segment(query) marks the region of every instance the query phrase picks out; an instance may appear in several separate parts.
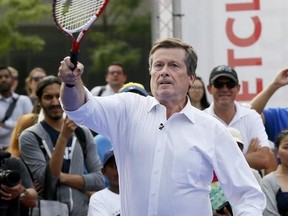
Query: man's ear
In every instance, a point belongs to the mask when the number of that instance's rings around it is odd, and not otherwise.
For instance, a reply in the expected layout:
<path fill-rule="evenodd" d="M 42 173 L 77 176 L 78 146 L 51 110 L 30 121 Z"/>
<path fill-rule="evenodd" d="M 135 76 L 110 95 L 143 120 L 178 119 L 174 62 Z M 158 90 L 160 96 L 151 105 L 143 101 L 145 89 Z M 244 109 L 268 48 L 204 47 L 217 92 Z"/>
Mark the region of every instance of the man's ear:
<path fill-rule="evenodd" d="M 193 84 L 196 78 L 195 75 L 189 75 L 189 79 L 190 77 L 189 82 L 189 83 L 190 88 Z"/>
<path fill-rule="evenodd" d="M 212 85 L 208 84 L 210 85 L 206 85 L 208 86 L 206 87 L 208 92 L 211 94 L 212 94 L 211 91 Z"/>
<path fill-rule="evenodd" d="M 239 83 L 237 86 L 237 94 L 238 94 L 241 88 L 241 85 Z"/>

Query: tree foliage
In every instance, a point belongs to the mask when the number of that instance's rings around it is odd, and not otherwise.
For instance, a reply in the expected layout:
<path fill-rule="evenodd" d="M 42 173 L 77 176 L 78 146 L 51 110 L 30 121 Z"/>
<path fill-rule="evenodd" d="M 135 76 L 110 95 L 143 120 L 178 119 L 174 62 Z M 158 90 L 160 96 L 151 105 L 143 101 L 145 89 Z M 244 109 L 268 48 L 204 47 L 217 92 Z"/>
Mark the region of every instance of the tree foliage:
<path fill-rule="evenodd" d="M 99 18 L 100 26 L 97 22 L 97 29 L 89 34 L 88 38 L 92 41 L 93 45 L 89 50 L 91 58 L 93 71 L 103 71 L 111 62 L 118 61 L 128 67 L 134 66 L 138 64 L 142 56 L 139 41 L 135 41 L 135 38 L 150 38 L 151 33 L 150 14 L 147 12 L 139 11 L 139 7 L 142 1 L 140 0 L 110 0 L 108 5 L 104 12 Z"/>
<path fill-rule="evenodd" d="M 4 55 L 11 51 L 23 50 L 30 49 L 33 51 L 37 52 L 42 50 L 45 43 L 39 36 L 35 35 L 25 35 L 19 31 L 19 26 L 38 21 L 46 16 L 50 13 L 51 9 L 51 5 L 44 3 L 40 0 L 0 0 L 0 33 L 1 37 L 0 46 L 0 56 Z"/>

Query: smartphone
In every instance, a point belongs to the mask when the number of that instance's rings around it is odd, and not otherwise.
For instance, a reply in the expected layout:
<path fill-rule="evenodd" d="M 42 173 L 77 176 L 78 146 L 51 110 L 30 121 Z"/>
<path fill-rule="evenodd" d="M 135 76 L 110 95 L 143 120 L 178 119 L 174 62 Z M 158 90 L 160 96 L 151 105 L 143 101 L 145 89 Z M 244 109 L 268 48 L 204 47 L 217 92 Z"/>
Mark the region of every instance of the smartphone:
<path fill-rule="evenodd" d="M 226 207 L 228 211 L 229 211 L 232 216 L 233 216 L 233 214 L 231 206 L 229 202 L 227 201 L 224 203 L 216 209 L 216 213 L 220 214 L 224 214 L 224 208 Z"/>

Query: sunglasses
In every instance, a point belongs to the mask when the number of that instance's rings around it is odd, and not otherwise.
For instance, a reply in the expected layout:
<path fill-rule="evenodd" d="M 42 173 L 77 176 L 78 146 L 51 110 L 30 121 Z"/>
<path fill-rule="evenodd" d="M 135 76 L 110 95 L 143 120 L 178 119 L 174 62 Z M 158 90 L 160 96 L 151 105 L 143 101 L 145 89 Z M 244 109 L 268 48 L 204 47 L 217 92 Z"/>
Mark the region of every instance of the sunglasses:
<path fill-rule="evenodd" d="M 232 81 L 226 82 L 215 81 L 213 84 L 214 87 L 218 89 L 222 89 L 224 86 L 225 85 L 228 89 L 232 89 L 233 88 L 237 85 L 236 82 Z"/>
<path fill-rule="evenodd" d="M 31 80 L 38 81 L 39 81 L 43 78 L 45 77 L 42 76 L 36 76 L 31 78 L 33 79 Z"/>

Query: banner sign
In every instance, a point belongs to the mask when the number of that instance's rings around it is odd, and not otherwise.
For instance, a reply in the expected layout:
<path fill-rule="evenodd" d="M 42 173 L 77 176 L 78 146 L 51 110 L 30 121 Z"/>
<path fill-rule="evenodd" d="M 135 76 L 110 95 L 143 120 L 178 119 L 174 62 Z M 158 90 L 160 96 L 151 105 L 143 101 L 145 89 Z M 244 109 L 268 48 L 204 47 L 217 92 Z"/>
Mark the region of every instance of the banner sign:
<path fill-rule="evenodd" d="M 241 86 L 241 90 L 237 98 L 238 101 L 248 103 L 264 88 L 273 80 L 280 69 L 288 66 L 288 0 L 272 0 L 274 1 L 263 0 L 181 0 L 181 6 L 183 14 L 182 19 L 182 39 L 190 44 L 196 49 L 199 58 L 199 62 L 197 70 L 197 75 L 203 78 L 206 85 L 208 81 L 209 74 L 213 67 L 224 64 L 234 67 L 238 74 Z M 272 107 L 281 106 L 288 107 L 288 85 L 278 90 L 272 97 L 266 107 Z"/>

